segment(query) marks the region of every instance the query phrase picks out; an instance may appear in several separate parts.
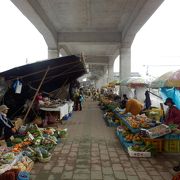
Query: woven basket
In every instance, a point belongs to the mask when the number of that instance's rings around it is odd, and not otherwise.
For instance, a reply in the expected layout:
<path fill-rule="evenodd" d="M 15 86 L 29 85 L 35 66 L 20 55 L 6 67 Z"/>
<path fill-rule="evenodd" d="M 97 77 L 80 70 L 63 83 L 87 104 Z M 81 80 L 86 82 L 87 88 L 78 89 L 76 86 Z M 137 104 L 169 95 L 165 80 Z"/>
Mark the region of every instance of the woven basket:
<path fill-rule="evenodd" d="M 49 157 L 45 158 L 38 158 L 39 161 L 43 163 L 49 162 L 52 156 L 51 154 Z"/>

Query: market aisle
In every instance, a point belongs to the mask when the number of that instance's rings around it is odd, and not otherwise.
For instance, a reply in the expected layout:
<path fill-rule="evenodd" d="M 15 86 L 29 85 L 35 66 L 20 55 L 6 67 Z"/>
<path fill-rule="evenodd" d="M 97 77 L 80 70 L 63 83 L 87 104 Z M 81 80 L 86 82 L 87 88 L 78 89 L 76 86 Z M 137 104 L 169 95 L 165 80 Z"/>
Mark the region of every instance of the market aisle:
<path fill-rule="evenodd" d="M 114 129 L 106 126 L 103 120 L 101 110 L 98 109 L 97 103 L 89 99 L 84 103 L 83 111 L 73 112 L 73 115 L 70 120 L 66 121 L 63 127 L 68 128 L 68 138 L 65 140 L 55 148 L 54 155 L 49 163 L 36 163 L 32 171 L 32 180 L 50 180 L 73 179 L 80 180 L 93 179 L 116 180 L 114 179 L 143 180 L 171 180 L 173 172 L 172 167 L 177 164 L 176 156 L 172 157 L 167 157 L 163 155 L 160 155 L 156 158 L 130 158 L 123 150 L 117 138 L 116 138 Z"/>

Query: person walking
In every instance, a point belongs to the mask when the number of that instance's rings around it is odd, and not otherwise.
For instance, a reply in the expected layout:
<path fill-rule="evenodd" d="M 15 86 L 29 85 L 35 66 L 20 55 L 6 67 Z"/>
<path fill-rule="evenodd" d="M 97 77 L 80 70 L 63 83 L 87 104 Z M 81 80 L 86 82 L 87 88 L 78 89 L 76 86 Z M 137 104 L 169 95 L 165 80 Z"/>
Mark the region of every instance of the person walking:
<path fill-rule="evenodd" d="M 79 99 L 78 97 L 79 101 L 78 99 L 79 103 L 78 101 L 79 106 L 79 110 L 82 111 L 82 105 L 84 98 L 82 92 L 79 93 Z"/>

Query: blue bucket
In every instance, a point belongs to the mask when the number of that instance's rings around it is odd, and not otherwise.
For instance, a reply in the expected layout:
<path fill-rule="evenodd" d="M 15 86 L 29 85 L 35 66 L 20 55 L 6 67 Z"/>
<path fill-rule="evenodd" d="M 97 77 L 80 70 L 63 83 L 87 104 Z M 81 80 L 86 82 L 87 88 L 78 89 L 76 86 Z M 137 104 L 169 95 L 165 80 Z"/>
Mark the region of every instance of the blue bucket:
<path fill-rule="evenodd" d="M 18 176 L 18 180 L 30 180 L 30 176 L 29 172 L 24 171 L 20 171 L 22 172 L 19 172 Z"/>
<path fill-rule="evenodd" d="M 68 120 L 69 119 L 69 115 L 65 115 L 63 118 L 63 120 Z"/>

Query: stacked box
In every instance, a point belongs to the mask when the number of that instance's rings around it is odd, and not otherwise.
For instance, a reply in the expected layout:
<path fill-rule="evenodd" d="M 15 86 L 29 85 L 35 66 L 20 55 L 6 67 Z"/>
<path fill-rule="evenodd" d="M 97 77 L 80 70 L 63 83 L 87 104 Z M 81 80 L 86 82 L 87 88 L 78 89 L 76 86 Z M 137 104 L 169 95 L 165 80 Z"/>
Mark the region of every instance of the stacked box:
<path fill-rule="evenodd" d="M 144 138 L 144 141 L 147 145 L 149 143 L 153 145 L 155 148 L 157 152 L 162 152 L 163 151 L 164 139 L 156 139 Z"/>
<path fill-rule="evenodd" d="M 130 157 L 151 157 L 151 152 L 139 152 L 133 151 L 129 146 L 128 148 L 128 152 Z"/>
<path fill-rule="evenodd" d="M 165 140 L 164 145 L 164 152 L 177 153 L 179 153 L 180 151 L 180 141 L 178 140 Z"/>

